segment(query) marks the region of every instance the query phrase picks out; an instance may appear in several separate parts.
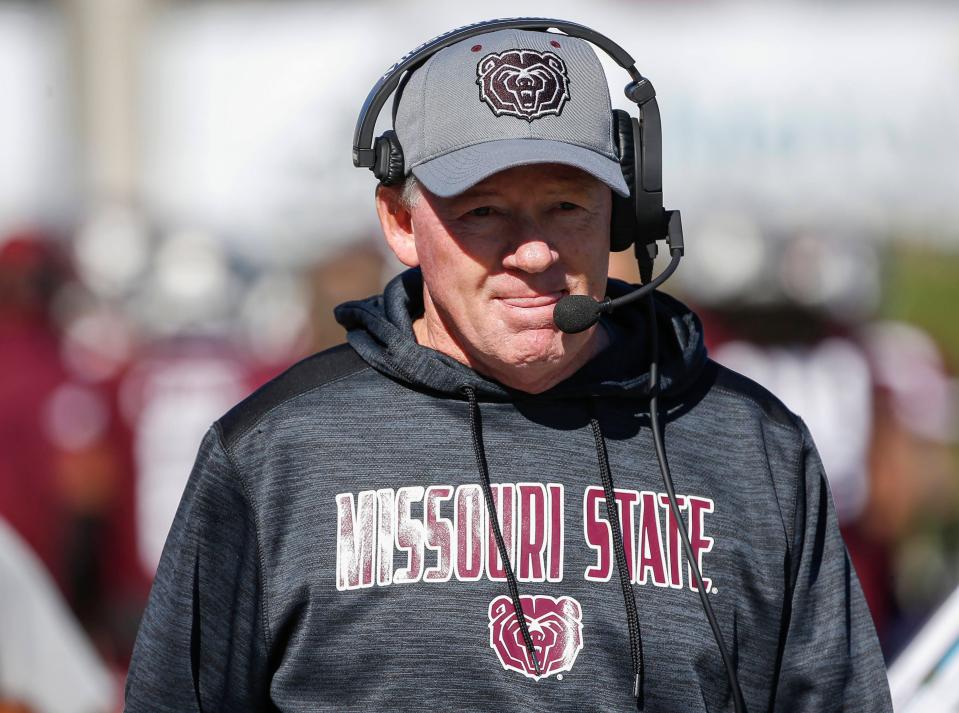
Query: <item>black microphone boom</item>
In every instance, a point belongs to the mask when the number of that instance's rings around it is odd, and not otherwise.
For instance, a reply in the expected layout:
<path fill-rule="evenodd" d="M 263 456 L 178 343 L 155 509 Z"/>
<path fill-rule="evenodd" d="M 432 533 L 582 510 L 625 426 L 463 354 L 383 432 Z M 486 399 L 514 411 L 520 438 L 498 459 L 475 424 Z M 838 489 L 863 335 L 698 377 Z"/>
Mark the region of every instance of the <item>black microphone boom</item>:
<path fill-rule="evenodd" d="M 668 226 L 666 240 L 669 246 L 671 261 L 664 271 L 654 279 L 635 290 L 612 301 L 608 298 L 600 303 L 587 295 L 567 295 L 560 300 L 554 309 L 553 318 L 555 326 L 565 333 L 572 334 L 582 332 L 595 324 L 603 313 L 608 313 L 620 306 L 631 303 L 648 294 L 670 277 L 677 267 L 684 252 L 684 244 L 680 211 L 665 211 Z"/>
<path fill-rule="evenodd" d="M 564 333 L 571 334 L 582 332 L 597 322 L 601 314 L 610 312 L 618 307 L 635 301 L 648 294 L 670 277 L 677 267 L 682 256 L 679 248 L 671 248 L 672 257 L 670 263 L 662 273 L 649 283 L 627 294 L 613 300 L 607 299 L 600 303 L 587 295 L 569 295 L 562 298 L 554 308 L 553 319 L 555 325 Z"/>

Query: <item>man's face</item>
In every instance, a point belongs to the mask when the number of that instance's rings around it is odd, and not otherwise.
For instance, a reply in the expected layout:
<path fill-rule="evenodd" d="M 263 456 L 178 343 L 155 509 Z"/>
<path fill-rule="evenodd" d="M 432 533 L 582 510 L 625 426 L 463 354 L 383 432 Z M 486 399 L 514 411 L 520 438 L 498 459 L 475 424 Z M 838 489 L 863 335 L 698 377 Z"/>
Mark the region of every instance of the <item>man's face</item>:
<path fill-rule="evenodd" d="M 532 392 L 545 390 L 583 365 L 599 349 L 603 335 L 593 330 L 569 336 L 556 329 L 552 319 L 554 305 L 566 294 L 584 294 L 602 300 L 605 290 L 609 258 L 610 188 L 579 169 L 555 164 L 516 167 L 499 173 L 454 198 L 441 198 L 425 192 L 407 212 L 409 240 L 398 249 L 385 221 L 384 226 L 391 245 L 405 264 L 421 266 L 424 279 L 425 320 L 416 326 L 418 340 L 516 388 Z"/>

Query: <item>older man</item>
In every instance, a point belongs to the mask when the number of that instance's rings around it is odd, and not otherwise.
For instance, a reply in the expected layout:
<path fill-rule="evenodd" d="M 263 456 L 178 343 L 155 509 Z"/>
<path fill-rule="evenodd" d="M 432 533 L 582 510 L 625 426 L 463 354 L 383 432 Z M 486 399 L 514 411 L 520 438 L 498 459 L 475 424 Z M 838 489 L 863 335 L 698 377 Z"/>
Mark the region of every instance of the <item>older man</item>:
<path fill-rule="evenodd" d="M 871 621 L 840 537 L 819 459 L 805 426 L 766 391 L 707 359 L 698 318 L 675 299 L 657 293 L 653 324 L 645 309 L 623 308 L 575 335 L 554 326 L 553 309 L 565 295 L 617 296 L 630 288 L 607 278 L 612 196 L 629 194 L 617 154 L 602 68 L 587 43 L 563 34 L 506 30 L 471 37 L 432 54 L 402 85 L 394 121 L 402 180 L 378 188 L 375 201 L 386 241 L 408 270 L 389 283 L 383 295 L 337 308 L 350 343 L 308 358 L 248 398 L 214 424 L 203 443 L 168 541 L 137 644 L 127 687 L 127 711 L 622 711 L 645 707 L 654 711 L 889 711 L 888 689 Z M 660 344 L 660 391 L 677 509 L 664 491 L 649 430 L 650 346 L 654 330 Z M 715 635 L 700 603 L 700 582 L 721 635 Z"/>

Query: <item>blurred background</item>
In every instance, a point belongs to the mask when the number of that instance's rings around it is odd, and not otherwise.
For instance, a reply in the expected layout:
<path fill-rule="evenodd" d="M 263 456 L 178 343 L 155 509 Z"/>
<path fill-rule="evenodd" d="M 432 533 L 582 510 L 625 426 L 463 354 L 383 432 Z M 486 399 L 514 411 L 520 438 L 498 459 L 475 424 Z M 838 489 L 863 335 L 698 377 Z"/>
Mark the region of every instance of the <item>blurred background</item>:
<path fill-rule="evenodd" d="M 688 256 L 667 289 L 701 310 L 712 357 L 768 386 L 808 422 L 822 454 L 847 540 L 891 668 L 898 711 L 959 711 L 959 600 L 949 598 L 959 582 L 959 318 L 959 6 L 952 2 L 567 2 L 485 2 L 481 13 L 445 2 L 79 0 L 0 2 L 0 713 L 104 713 L 122 709 L 122 685 L 138 623 L 166 534 L 204 430 L 235 402 L 301 357 L 344 340 L 330 312 L 338 302 L 375 294 L 400 267 L 381 242 L 372 201 L 374 178 L 351 165 L 352 130 L 359 108 L 378 76 L 408 49 L 452 27 L 495 16 L 554 15 L 589 25 L 625 46 L 657 88 L 663 121 L 665 205 L 683 210 Z M 624 109 L 625 72 L 606 62 L 614 105 Z M 636 280 L 631 253 L 614 255 L 611 274 Z"/>

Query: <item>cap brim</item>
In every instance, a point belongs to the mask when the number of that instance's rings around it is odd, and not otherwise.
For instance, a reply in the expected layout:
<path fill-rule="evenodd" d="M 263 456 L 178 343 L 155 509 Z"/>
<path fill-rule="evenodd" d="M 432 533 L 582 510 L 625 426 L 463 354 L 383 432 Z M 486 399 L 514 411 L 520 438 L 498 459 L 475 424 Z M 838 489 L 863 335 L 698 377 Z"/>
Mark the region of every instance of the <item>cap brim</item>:
<path fill-rule="evenodd" d="M 440 197 L 451 197 L 459 194 L 495 173 L 511 168 L 533 164 L 554 163 L 567 165 L 580 169 L 596 178 L 624 197 L 629 195 L 629 190 L 618 162 L 587 148 L 552 140 L 532 139 L 504 139 L 469 146 L 437 157 L 412 168 L 412 172 L 428 191 Z"/>

